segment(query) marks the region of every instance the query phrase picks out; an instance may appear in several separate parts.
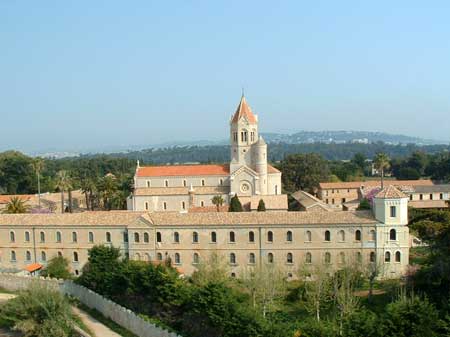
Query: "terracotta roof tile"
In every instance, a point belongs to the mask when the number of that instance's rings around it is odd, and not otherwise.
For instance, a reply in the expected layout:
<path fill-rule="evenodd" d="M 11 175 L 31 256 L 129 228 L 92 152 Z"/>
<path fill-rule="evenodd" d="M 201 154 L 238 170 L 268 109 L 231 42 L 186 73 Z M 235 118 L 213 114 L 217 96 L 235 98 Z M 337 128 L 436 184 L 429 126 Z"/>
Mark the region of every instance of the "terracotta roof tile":
<path fill-rule="evenodd" d="M 249 105 L 248 105 L 244 96 L 242 96 L 240 102 L 234 115 L 232 119 L 233 124 L 234 123 L 238 122 L 241 118 L 245 117 L 251 125 L 252 124 L 256 124 L 257 122 L 255 115 L 253 114 Z"/>
<path fill-rule="evenodd" d="M 35 263 L 28 265 L 23 269 L 31 273 L 41 269 L 43 268 L 43 265 L 42 265 L 38 263 Z"/>
<path fill-rule="evenodd" d="M 268 164 L 267 167 L 267 171 L 269 174 L 274 173 L 282 173 L 279 170 L 271 165 Z"/>
<path fill-rule="evenodd" d="M 229 164 L 218 165 L 214 164 L 212 165 L 176 165 L 156 166 L 152 166 L 138 167 L 136 175 L 139 177 L 155 177 L 178 176 L 206 176 L 211 175 L 224 176 L 229 175 Z"/>
<path fill-rule="evenodd" d="M 188 195 L 189 187 L 148 187 L 150 188 L 144 187 L 136 188 L 134 194 L 137 196 L 172 195 Z M 212 194 L 226 194 L 230 192 L 230 188 L 226 186 L 221 187 L 217 186 L 218 187 L 197 186 L 199 187 L 193 187 L 194 193 L 195 195 Z"/>
<path fill-rule="evenodd" d="M 380 180 L 371 180 L 367 181 L 343 182 L 326 182 L 320 183 L 320 189 L 336 189 L 343 188 L 341 189 L 350 188 L 359 188 L 363 186 L 368 187 L 375 187 L 381 185 Z M 391 184 L 397 186 L 430 186 L 434 185 L 432 181 L 428 179 L 424 179 L 422 180 L 385 180 L 385 184 Z"/>
<path fill-rule="evenodd" d="M 408 198 L 408 196 L 402 192 L 397 188 L 393 185 L 388 185 L 390 186 L 385 187 L 379 192 L 375 195 L 375 198 L 385 199 L 398 198 Z"/>

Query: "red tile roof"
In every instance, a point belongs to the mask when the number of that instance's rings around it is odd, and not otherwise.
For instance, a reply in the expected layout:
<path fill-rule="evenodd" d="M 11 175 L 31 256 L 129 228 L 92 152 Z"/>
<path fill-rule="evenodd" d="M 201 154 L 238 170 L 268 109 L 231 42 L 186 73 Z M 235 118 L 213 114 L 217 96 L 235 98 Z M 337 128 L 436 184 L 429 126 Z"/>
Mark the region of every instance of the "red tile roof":
<path fill-rule="evenodd" d="M 31 273 L 41 269 L 44 266 L 38 263 L 32 263 L 34 264 L 27 265 L 24 269 L 29 272 Z"/>
<path fill-rule="evenodd" d="M 335 189 L 344 188 L 342 189 L 351 188 L 359 188 L 362 186 L 369 187 L 373 187 L 380 186 L 380 180 L 371 180 L 367 181 L 342 182 L 332 182 L 320 183 L 320 189 Z M 424 179 L 422 180 L 385 180 L 384 185 L 391 184 L 397 186 L 430 186 L 434 185 L 432 181 L 428 179 Z"/>
<path fill-rule="evenodd" d="M 280 173 L 280 171 L 276 168 L 268 164 L 267 167 L 267 171 L 269 174 L 272 173 Z"/>
<path fill-rule="evenodd" d="M 223 165 L 178 165 L 156 166 L 152 166 L 142 167 L 138 168 L 137 173 L 138 177 L 175 176 L 200 176 L 215 175 L 222 176 L 229 175 L 229 167 L 228 163 Z"/>
<path fill-rule="evenodd" d="M 375 198 L 387 199 L 396 198 L 408 198 L 408 196 L 406 195 L 394 186 L 392 185 L 388 185 L 390 186 L 385 187 L 379 192 L 375 195 Z"/>
<path fill-rule="evenodd" d="M 233 117 L 232 122 L 235 123 L 241 119 L 241 118 L 246 117 L 249 123 L 254 124 L 258 123 L 257 122 L 255 115 L 253 114 L 249 105 L 248 105 L 244 96 L 242 96 L 241 100 Z"/>
<path fill-rule="evenodd" d="M 0 204 L 6 204 L 10 202 L 12 198 L 17 197 L 21 200 L 25 202 L 29 200 L 33 195 L 0 195 Z"/>

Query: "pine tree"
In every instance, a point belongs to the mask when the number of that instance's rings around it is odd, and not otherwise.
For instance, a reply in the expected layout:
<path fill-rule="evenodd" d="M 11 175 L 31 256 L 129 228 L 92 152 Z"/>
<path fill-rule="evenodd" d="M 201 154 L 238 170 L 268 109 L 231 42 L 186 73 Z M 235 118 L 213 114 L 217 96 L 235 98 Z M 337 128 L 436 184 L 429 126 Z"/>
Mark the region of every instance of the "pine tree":
<path fill-rule="evenodd" d="M 229 209 L 229 212 L 243 212 L 242 204 L 241 203 L 237 195 L 236 195 L 231 198 Z"/>

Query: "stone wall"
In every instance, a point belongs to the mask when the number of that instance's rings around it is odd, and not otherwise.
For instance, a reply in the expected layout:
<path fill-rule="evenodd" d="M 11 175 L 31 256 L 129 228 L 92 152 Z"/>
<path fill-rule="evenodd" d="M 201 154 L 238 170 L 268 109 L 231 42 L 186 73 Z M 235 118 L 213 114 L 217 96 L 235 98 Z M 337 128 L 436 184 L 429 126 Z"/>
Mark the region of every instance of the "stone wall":
<path fill-rule="evenodd" d="M 75 297 L 82 303 L 91 308 L 95 309 L 108 318 L 140 337 L 179 337 L 178 335 L 158 327 L 151 323 L 146 321 L 131 311 L 82 286 L 76 284 L 72 281 L 66 281 L 48 278 L 23 276 L 19 276 L 12 274 L 1 273 L 0 276 L 0 287 L 10 291 L 17 291 L 27 289 L 31 284 L 36 283 L 44 284 L 51 289 L 57 290 L 67 295 Z"/>

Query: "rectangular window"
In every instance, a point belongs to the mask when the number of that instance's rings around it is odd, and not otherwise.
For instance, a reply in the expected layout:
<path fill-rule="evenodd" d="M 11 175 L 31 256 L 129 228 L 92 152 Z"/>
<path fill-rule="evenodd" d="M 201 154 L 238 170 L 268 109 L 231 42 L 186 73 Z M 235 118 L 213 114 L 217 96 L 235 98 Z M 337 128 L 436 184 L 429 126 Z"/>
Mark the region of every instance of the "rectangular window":
<path fill-rule="evenodd" d="M 423 200 L 423 194 L 420 194 L 420 200 Z"/>
<path fill-rule="evenodd" d="M 440 199 L 443 200 L 443 193 L 440 193 Z"/>
<path fill-rule="evenodd" d="M 390 217 L 396 217 L 396 206 L 390 206 Z"/>
<path fill-rule="evenodd" d="M 430 200 L 433 200 L 433 194 L 430 193 Z"/>

